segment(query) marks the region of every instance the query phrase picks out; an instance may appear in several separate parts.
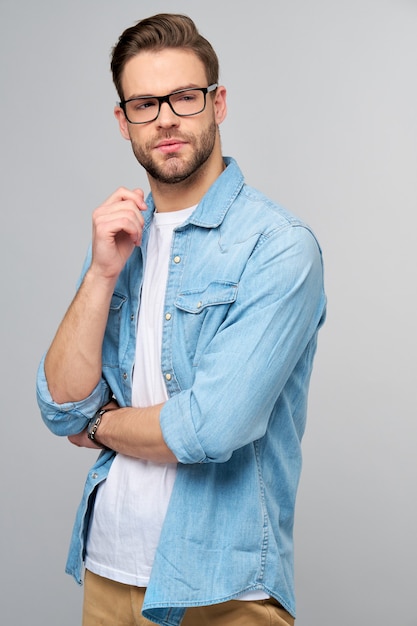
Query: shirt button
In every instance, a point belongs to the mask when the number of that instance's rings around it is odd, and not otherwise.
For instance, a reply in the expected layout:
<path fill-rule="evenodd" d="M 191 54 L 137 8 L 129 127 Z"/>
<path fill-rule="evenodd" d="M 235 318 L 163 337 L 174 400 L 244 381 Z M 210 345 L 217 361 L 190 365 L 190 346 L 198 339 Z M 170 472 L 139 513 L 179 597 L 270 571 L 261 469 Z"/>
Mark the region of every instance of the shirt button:
<path fill-rule="evenodd" d="M 98 473 L 94 472 L 95 473 L 92 473 L 91 477 L 93 478 L 91 479 L 95 479 L 94 480 L 98 478 Z"/>
<path fill-rule="evenodd" d="M 166 313 L 165 318 L 168 322 L 171 318 L 172 317 L 170 313 Z"/>
<path fill-rule="evenodd" d="M 202 307 L 202 303 L 200 300 L 197 304 L 197 308 L 201 308 Z"/>
<path fill-rule="evenodd" d="M 130 318 L 132 322 L 133 322 L 135 318 L 134 313 L 133 315 L 132 313 Z"/>
<path fill-rule="evenodd" d="M 123 380 L 127 380 L 128 376 L 126 372 L 124 372 L 123 375 Z"/>
<path fill-rule="evenodd" d="M 172 377 L 170 373 L 166 373 L 168 374 L 165 374 L 165 378 L 168 382 L 169 381 L 173 378 Z"/>
<path fill-rule="evenodd" d="M 181 259 L 181 257 L 177 255 L 178 256 L 175 256 L 173 260 L 175 261 L 173 262 L 177 264 L 180 263 Z"/>

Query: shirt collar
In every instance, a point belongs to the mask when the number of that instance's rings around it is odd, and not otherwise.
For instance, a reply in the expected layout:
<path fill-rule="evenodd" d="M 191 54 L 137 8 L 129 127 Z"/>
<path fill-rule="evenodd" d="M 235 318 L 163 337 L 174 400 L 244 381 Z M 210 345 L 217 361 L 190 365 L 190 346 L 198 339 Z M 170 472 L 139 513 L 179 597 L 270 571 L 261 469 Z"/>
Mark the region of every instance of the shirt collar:
<path fill-rule="evenodd" d="M 231 157 L 224 157 L 226 168 L 211 186 L 185 224 L 191 223 L 204 228 L 215 228 L 221 224 L 230 206 L 241 190 L 244 183 L 243 175 L 236 161 Z M 155 207 L 151 193 L 146 199 L 149 209 L 145 214 L 145 226 L 151 221 Z"/>

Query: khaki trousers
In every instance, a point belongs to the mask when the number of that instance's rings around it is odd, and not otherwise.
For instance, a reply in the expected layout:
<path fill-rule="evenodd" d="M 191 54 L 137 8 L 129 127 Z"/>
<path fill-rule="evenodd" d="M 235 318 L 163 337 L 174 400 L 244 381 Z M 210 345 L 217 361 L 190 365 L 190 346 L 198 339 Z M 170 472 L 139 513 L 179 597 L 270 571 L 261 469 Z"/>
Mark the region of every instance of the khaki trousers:
<path fill-rule="evenodd" d="M 87 570 L 85 578 L 83 617 L 82 626 L 152 626 L 153 623 L 141 616 L 141 610 L 145 592 L 145 588 L 136 587 L 119 583 L 96 575 Z M 294 626 L 294 619 L 283 608 L 279 603 L 272 599 L 256 601 L 242 601 L 234 600 L 210 606 L 188 608 L 180 626 Z"/>

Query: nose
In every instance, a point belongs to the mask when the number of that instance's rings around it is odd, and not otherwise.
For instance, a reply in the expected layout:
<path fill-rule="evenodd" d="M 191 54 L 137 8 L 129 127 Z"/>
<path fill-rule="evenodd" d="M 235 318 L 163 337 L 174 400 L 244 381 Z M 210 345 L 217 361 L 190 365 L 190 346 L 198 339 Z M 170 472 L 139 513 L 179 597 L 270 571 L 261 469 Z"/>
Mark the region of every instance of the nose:
<path fill-rule="evenodd" d="M 168 102 L 162 102 L 160 108 L 158 117 L 156 121 L 159 126 L 165 128 L 169 127 L 178 126 L 180 118 L 174 113 L 170 106 Z"/>

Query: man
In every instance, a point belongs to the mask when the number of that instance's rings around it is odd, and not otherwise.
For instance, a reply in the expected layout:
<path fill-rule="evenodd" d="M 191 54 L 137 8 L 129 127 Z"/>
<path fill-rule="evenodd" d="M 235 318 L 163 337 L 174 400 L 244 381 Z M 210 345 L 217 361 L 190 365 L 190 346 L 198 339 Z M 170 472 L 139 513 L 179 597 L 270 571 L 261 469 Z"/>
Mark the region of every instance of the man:
<path fill-rule="evenodd" d="M 218 127 L 226 115 L 226 89 L 218 84 L 218 62 L 215 52 L 187 16 L 163 14 L 143 20 L 123 33 L 113 51 L 111 72 L 121 101 L 114 111 L 123 137 L 130 141 L 136 158 L 147 172 L 151 192 L 145 204 L 142 190 L 119 189 L 93 213 L 93 239 L 78 290 L 38 371 L 38 398 L 44 420 L 54 433 L 67 436 L 74 445 L 103 449 L 88 478 L 78 513 L 66 569 L 81 583 L 82 562 L 86 563 L 83 626 L 157 623 L 171 626 L 293 624 L 295 612 L 293 585 L 293 515 L 301 462 L 300 443 L 305 425 L 307 392 L 318 331 L 326 311 L 320 248 L 308 227 L 246 184 L 234 159 L 222 157 Z"/>

